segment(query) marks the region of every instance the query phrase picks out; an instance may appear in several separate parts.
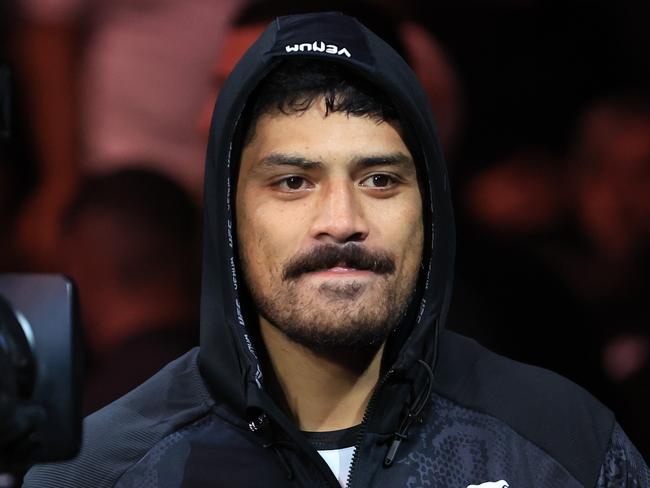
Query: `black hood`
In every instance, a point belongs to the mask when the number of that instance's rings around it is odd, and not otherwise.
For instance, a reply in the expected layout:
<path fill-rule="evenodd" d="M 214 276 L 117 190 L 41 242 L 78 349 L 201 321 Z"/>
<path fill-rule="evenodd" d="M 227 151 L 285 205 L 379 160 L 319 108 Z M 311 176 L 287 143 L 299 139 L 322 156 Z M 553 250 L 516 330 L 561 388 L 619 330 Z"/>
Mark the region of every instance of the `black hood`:
<path fill-rule="evenodd" d="M 421 360 L 434 369 L 438 330 L 444 323 L 451 295 L 454 249 L 454 231 L 448 179 L 428 100 L 414 74 L 402 58 L 387 44 L 353 18 L 339 13 L 320 13 L 281 17 L 273 21 L 243 57 L 223 86 L 213 116 L 206 163 L 204 204 L 205 210 L 203 280 L 202 285 L 200 369 L 214 396 L 239 412 L 249 414 L 252 408 L 275 409 L 264 389 L 265 377 L 256 352 L 252 333 L 257 324 L 246 318 L 256 316 L 244 309 L 243 278 L 238 266 L 234 211 L 234 196 L 240 149 L 235 143 L 239 118 L 252 91 L 278 62 L 289 57 L 314 57 L 344 64 L 385 92 L 398 111 L 405 138 L 417 165 L 423 201 L 425 240 L 419 285 L 406 317 L 401 325 L 390 337 L 385 350 L 384 367 L 399 372 L 421 369 L 412 367 Z"/>

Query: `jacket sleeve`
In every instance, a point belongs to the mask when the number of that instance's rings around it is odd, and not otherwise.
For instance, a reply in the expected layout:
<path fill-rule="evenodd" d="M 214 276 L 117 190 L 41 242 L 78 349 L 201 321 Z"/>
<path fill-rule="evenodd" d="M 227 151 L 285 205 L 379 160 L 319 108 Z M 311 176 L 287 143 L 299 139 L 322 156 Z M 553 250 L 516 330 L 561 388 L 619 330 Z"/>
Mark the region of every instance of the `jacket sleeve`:
<path fill-rule="evenodd" d="M 599 475 L 595 488 L 650 488 L 650 470 L 648 466 L 641 455 L 633 445 L 617 422 L 614 427 L 607 451 Z"/>

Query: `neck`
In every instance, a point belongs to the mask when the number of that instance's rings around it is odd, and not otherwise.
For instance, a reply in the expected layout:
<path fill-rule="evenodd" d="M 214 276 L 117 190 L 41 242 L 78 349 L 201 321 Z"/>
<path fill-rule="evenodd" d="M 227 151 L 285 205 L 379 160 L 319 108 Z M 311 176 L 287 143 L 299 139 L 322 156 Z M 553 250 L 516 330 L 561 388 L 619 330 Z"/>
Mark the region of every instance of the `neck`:
<path fill-rule="evenodd" d="M 338 430 L 355 426 L 362 422 L 364 413 L 379 377 L 383 347 L 365 355 L 355 352 L 331 354 L 327 355 L 316 353 L 305 347 L 292 341 L 277 328 L 264 319 L 260 317 L 260 331 L 276 377 L 285 397 L 286 403 L 297 421 L 301 430 L 314 432 Z"/>

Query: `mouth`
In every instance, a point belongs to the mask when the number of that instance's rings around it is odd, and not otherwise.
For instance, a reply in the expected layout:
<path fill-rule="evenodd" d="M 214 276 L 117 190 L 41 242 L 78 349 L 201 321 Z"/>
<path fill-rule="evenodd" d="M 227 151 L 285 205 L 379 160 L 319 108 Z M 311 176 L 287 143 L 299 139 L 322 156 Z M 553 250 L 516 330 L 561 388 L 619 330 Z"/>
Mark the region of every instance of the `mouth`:
<path fill-rule="evenodd" d="M 314 271 L 309 274 L 320 276 L 341 277 L 354 277 L 358 276 L 371 275 L 375 273 L 367 269 L 357 268 L 351 267 L 342 262 L 330 268 L 322 269 Z"/>

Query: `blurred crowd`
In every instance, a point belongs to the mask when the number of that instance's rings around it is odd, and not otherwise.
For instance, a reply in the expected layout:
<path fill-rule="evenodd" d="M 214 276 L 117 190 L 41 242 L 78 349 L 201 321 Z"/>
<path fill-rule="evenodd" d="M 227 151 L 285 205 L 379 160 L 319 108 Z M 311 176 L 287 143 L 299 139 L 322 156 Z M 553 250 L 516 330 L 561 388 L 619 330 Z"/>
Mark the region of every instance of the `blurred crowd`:
<path fill-rule="evenodd" d="M 12 87 L 11 113 L 0 133 L 0 271 L 61 272 L 77 283 L 87 352 L 84 409 L 88 414 L 133 388 L 170 360 L 197 344 L 201 254 L 202 174 L 211 114 L 221 84 L 241 55 L 276 15 L 317 10 L 340 10 L 355 16 L 390 43 L 410 63 L 429 95 L 451 175 L 458 223 L 457 283 L 448 326 L 511 358 L 552 369 L 584 386 L 612 408 L 636 445 L 650 458 L 650 313 L 647 304 L 650 276 L 650 81 L 645 53 L 650 39 L 638 18 L 648 18 L 630 4 L 550 7 L 534 0 L 442 3 L 370 1 L 136 0 L 13 0 L 0 5 L 0 80 Z"/>

